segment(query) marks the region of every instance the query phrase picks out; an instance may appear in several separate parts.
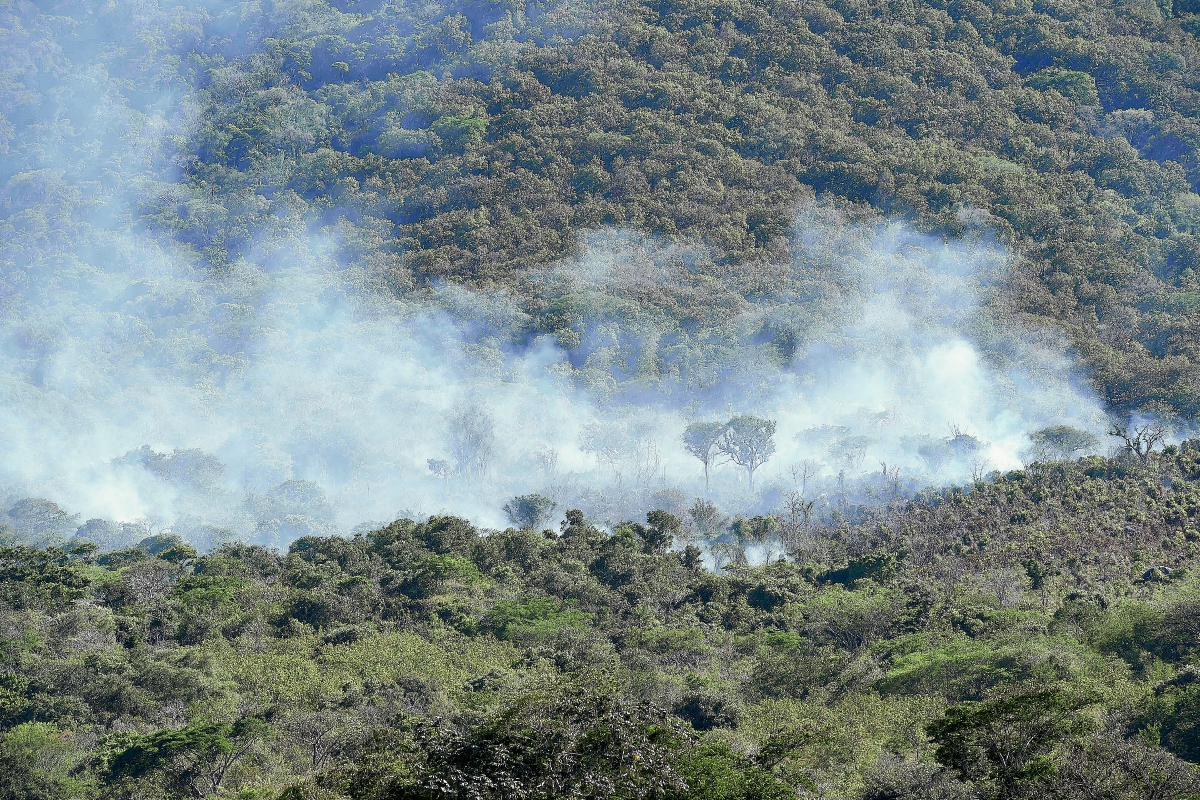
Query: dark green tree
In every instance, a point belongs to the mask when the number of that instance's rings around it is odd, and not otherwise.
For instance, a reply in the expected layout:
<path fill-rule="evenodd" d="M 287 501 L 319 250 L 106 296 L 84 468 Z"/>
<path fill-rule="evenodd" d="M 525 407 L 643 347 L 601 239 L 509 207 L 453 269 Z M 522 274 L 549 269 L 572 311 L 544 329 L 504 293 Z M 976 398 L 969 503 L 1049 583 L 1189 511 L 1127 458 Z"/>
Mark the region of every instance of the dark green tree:
<path fill-rule="evenodd" d="M 548 521 L 551 515 L 559 505 L 551 499 L 538 494 L 529 494 L 514 497 L 504 505 L 503 509 L 511 522 L 521 528 L 526 529 L 536 529 Z"/>
<path fill-rule="evenodd" d="M 1058 689 L 1043 689 L 1021 693 L 1014 693 L 983 701 L 949 707 L 942 718 L 930 724 L 926 730 L 937 747 L 935 755 L 938 762 L 954 770 L 965 780 L 973 781 L 998 800 L 1037 795 L 1038 787 L 1048 781 L 1056 771 L 1060 747 L 1093 729 L 1095 721 L 1080 712 L 1096 702 L 1090 698 L 1073 695 Z"/>
<path fill-rule="evenodd" d="M 231 769 L 249 755 L 257 743 L 270 732 L 267 725 L 261 718 L 249 717 L 234 722 L 163 730 L 136 738 L 109 763 L 108 776 L 114 781 L 146 779 L 164 788 L 170 796 L 202 799 L 216 795 L 222 790 Z"/>

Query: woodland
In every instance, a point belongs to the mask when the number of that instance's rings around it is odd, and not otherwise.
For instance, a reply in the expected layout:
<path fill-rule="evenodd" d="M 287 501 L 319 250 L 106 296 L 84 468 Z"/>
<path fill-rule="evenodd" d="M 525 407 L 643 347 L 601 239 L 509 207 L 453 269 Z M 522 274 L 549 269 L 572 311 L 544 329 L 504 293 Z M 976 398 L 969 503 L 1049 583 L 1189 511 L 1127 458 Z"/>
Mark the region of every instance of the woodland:
<path fill-rule="evenodd" d="M 993 305 L 999 315 L 1026 328 L 1061 331 L 1110 408 L 1192 416 L 1197 412 L 1195 382 L 1200 161 L 1196 157 L 1200 8 L 1193 0 L 830 0 L 638 2 L 427 3 L 271 1 L 246 6 L 202 1 L 190 6 L 66 3 L 44 12 L 32 3 L 7 4 L 0 94 L 3 200 L 0 204 L 5 295 L 22 292 L 39 263 L 63 257 L 95 227 L 99 209 L 180 247 L 197 269 L 216 275 L 265 248 L 276 227 L 304 227 L 328 237 L 343 268 L 371 290 L 406 297 L 449 282 L 503 295 L 519 308 L 514 327 L 477 324 L 475 334 L 520 345 L 549 334 L 581 366 L 596 348 L 597 323 L 613 322 L 622 370 L 645 377 L 633 339 L 649 323 L 675 348 L 650 355 L 652 377 L 695 367 L 728 332 L 723 323 L 767 300 L 823 298 L 832 290 L 796 267 L 797 205 L 817 196 L 859 217 L 904 219 L 935 236 L 954 238 L 981 229 L 1013 250 L 1014 262 Z M 607 229 L 654 238 L 648 259 L 672 278 L 655 285 L 579 286 L 546 269 L 577 252 L 589 232 Z M 803 320 L 758 316 L 744 343 L 769 346 L 786 363 L 807 340 Z M 156 139 L 159 113 L 180 124 Z M 228 337 L 246 324 L 230 309 Z"/>
<path fill-rule="evenodd" d="M 1200 442 L 1147 453 L 1041 462 L 987 481 L 854 507 L 843 502 L 824 520 L 798 506 L 776 517 L 730 520 L 702 499 L 682 518 L 664 511 L 603 531 L 571 509 L 557 528 L 483 531 L 456 517 L 403 520 L 355 537 L 302 537 L 284 552 L 232 542 L 203 555 L 177 537 L 149 536 L 135 548 L 104 552 L 80 537 L 43 549 L 9 540 L 0 552 L 0 795 L 7 798 L 242 798 L 246 800 L 361 800 L 383 798 L 1191 798 L 1200 794 L 1200 685 L 1195 668 L 1200 617 Z M 706 567 L 702 549 L 721 553 L 721 570 Z"/>
<path fill-rule="evenodd" d="M 245 268 L 288 236 L 310 236 L 360 294 L 428 307 L 453 319 L 481 360 L 549 341 L 564 354 L 564 373 L 605 402 L 704 388 L 730 407 L 727 422 L 689 424 L 682 440 L 706 496 L 674 495 L 637 519 L 598 519 L 536 493 L 513 496 L 503 508 L 514 526 L 493 530 L 449 513 L 417 514 L 333 536 L 332 507 L 312 481 L 244 488 L 246 507 L 275 526 L 272 541 L 250 543 L 197 519 L 163 530 L 70 515 L 51 500 L 5 492 L 0 541 L 0 800 L 550 800 L 982 799 L 1159 800 L 1200 798 L 1200 440 L 1185 438 L 1200 411 L 1200 1 L 1184 0 L 634 0 L 422 3 L 336 0 L 28 3 L 0 2 L 0 316 L 0 349 L 27 370 L 0 382 L 5 407 L 52 379 L 53 328 L 36 316 L 60 290 L 103 296 L 106 265 L 161 247 L 203 288 L 174 296 L 147 279 L 100 306 L 153 311 L 105 335 L 171 342 L 124 366 L 178 370 L 199 393 L 216 393 L 270 343 L 249 309 L 264 291 Z M 830 225 L 875 224 L 898 219 L 932 241 L 977 243 L 1009 254 L 987 291 L 980 337 L 1009 325 L 1060 342 L 1112 417 L 1113 450 L 1101 456 L 1096 436 L 1064 424 L 1036 429 L 1025 466 L 922 490 L 888 468 L 848 492 L 844 474 L 772 499 L 769 513 L 727 513 L 707 487 L 714 452 L 738 466 L 750 489 L 775 448 L 776 421 L 737 410 L 721 379 L 789 369 L 856 279 L 833 268 L 852 244 L 826 240 Z M 441 482 L 483 480 L 495 440 L 482 405 L 451 411 L 452 452 L 418 460 Z M 120 463 L 208 491 L 222 480 L 223 463 L 201 451 L 145 447 Z M 968 461 L 984 443 L 958 428 L 912 444 L 928 462 Z M 587 256 L 616 242 L 635 253 L 620 280 L 593 280 Z M 597 434 L 587 444 L 600 465 L 623 456 Z M 837 434 L 849 464 L 866 451 L 847 428 Z M 1020 348 L 997 334 L 991 359 L 1018 358 Z"/>
<path fill-rule="evenodd" d="M 693 349 L 720 332 L 723 309 L 760 298 L 813 294 L 790 273 L 795 205 L 813 195 L 844 202 L 860 214 L 879 212 L 910 219 L 921 229 L 952 238 L 982 224 L 1020 254 L 1000 308 L 1023 325 L 1064 330 L 1100 392 L 1114 409 L 1196 414 L 1195 353 L 1200 165 L 1197 160 L 1200 6 L 1187 1 L 1015 1 L 620 2 L 526 6 L 522 11 L 502 3 L 422 8 L 409 30 L 389 22 L 404 11 L 390 4 L 304 4 L 239 20 L 235 31 L 188 30 L 196 50 L 170 69 L 137 59 L 138 81 L 199 83 L 195 128 L 173 153 L 184 179 L 146 198 L 137 213 L 150 228 L 193 245 L 213 266 L 238 257 L 272 217 L 318 215 L 338 236 L 344 261 L 395 293 L 447 281 L 511 293 L 528 318 L 514 338 L 551 334 L 565 348 L 586 348 L 590 321 L 632 304 Z M 573 252 L 580 232 L 611 225 L 705 248 L 685 261 L 689 282 L 598 299 L 565 290 L 536 269 Z M 789 357 L 805 332 L 767 320 L 759 334 Z M 703 282 L 721 286 L 720 302 L 695 286 Z M 262 43 L 256 52 L 237 55 L 246 40 Z"/>

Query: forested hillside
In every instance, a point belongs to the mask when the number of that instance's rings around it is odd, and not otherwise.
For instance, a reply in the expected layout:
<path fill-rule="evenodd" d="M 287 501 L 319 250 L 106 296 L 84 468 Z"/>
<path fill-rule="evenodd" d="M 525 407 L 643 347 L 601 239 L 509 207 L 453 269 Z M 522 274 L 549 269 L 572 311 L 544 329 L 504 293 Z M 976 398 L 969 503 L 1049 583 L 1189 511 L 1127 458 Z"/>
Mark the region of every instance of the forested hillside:
<path fill-rule="evenodd" d="M 97 555 L 94 545 L 39 550 L 13 544 L 0 551 L 0 792 L 4 798 L 207 798 L 326 800 L 401 798 L 1186 798 L 1200 795 L 1200 684 L 1196 679 L 1200 529 L 1200 452 L 1190 444 L 1146 457 L 1039 463 L 996 480 L 820 520 L 802 513 L 775 521 L 739 520 L 716 542 L 703 536 L 704 506 L 682 519 L 660 511 L 606 534 L 572 511 L 557 530 L 480 531 L 457 517 L 401 521 L 352 539 L 302 537 L 284 553 L 235 543 L 201 556 L 177 539 L 152 536 L 136 548 Z M 697 544 L 715 550 L 730 564 L 719 574 L 705 568 Z"/>
<path fill-rule="evenodd" d="M 50 82 L 84 63 L 105 65 L 135 110 L 150 111 L 166 97 L 189 91 L 188 123 L 161 148 L 156 181 L 138 186 L 134 216 L 155 232 L 190 244 L 215 269 L 250 253 L 272 224 L 305 222 L 335 237 L 343 263 L 363 271 L 376 286 L 401 294 L 442 279 L 511 292 L 528 316 L 522 336 L 550 332 L 570 348 L 605 309 L 580 302 L 537 277 L 537 268 L 574 253 L 581 232 L 614 225 L 708 248 L 687 265 L 709 283 L 751 300 L 801 293 L 789 278 L 796 202 L 815 193 L 913 220 L 921 228 L 953 237 L 982 224 L 1011 245 L 1018 259 L 1001 305 L 1008 314 L 1065 328 L 1103 395 L 1118 409 L 1169 409 L 1195 414 L 1196 227 L 1200 165 L 1196 158 L 1199 7 L 1187 0 L 876 2 L 612 2 L 398 4 L 330 3 L 315 1 L 232 7 L 202 4 L 177 11 L 81 4 L 42 14 L 29 4 L 10 7 L 10 42 L 42 42 L 35 63 L 7 62 L 4 107 L 12 165 L 48 166 L 81 131 L 61 130 L 51 153 L 38 141 L 45 122 L 27 111 Z M 108 52 L 72 44 L 73 21 L 92 15 L 142 33 Z M 665 304 L 662 326 L 683 336 L 706 324 L 685 301 Z M 6 191 L 9 230 L 24 229 L 19 209 L 34 190 L 15 177 Z M 766 330 L 790 348 L 795 332 Z"/>
<path fill-rule="evenodd" d="M 1200 0 L 659 0 L 121 2 L 0 0 L 0 800 L 601 800 L 1034 800 L 1197 800 L 1200 784 L 1200 439 L 1187 439 L 1200 413 Z"/>

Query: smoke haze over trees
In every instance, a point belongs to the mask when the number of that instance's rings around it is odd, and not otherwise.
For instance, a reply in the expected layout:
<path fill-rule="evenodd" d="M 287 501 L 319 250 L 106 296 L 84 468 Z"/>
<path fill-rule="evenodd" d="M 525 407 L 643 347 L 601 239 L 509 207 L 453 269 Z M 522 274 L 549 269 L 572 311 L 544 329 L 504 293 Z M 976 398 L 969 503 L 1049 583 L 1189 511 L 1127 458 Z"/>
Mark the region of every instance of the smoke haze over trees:
<path fill-rule="evenodd" d="M 330 0 L 15 3 L 0 3 L 0 800 L 192 797 L 225 800 L 529 800 L 564 797 L 675 800 L 1200 798 L 1200 582 L 1200 382 L 1200 48 L 1200 3 L 1192 0 L 532 0 L 525 2 Z"/>
<path fill-rule="evenodd" d="M 6 503 L 41 498 L 83 517 L 221 529 L 241 537 L 288 528 L 257 499 L 289 479 L 314 483 L 329 509 L 304 524 L 340 526 L 451 507 L 497 525 L 505 499 L 534 490 L 613 520 L 648 509 L 655 490 L 699 494 L 679 433 L 693 421 L 746 414 L 778 422 L 777 451 L 754 488 L 782 493 L 792 464 L 816 461 L 819 481 L 868 473 L 883 461 L 920 486 L 1019 465 L 1037 431 L 1062 425 L 1099 436 L 1109 427 L 1101 411 L 1187 414 L 1191 149 L 1185 112 L 1193 50 L 1188 17 L 1108 6 L 1001 12 L 932 5 L 675 5 L 563 3 L 528 6 L 337 7 L 313 4 L 63 7 L 51 15 L 25 4 L 6 10 L 3 101 L 4 419 Z M 739 511 L 768 510 L 728 470 L 718 466 L 711 489 Z M 535 468 L 539 452 L 559 453 L 553 470 Z M 805 432 L 828 426 L 846 429 L 831 440 Z M 1033 25 L 1047 34 L 1035 42 L 1014 34 Z M 968 453 L 951 426 L 981 443 Z M 1139 55 L 1137 35 L 1165 56 Z"/>

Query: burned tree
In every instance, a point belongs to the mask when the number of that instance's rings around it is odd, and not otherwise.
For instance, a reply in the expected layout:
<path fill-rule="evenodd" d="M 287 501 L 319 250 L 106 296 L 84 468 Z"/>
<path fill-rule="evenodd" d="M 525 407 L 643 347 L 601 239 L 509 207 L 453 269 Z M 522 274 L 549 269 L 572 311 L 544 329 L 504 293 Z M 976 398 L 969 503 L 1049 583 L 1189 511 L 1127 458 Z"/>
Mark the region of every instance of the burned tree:
<path fill-rule="evenodd" d="M 1154 420 L 1145 420 L 1139 423 L 1131 422 L 1126 425 L 1112 420 L 1108 433 L 1112 436 L 1120 439 L 1124 442 L 1123 452 L 1134 455 L 1141 461 L 1146 461 L 1155 446 L 1163 441 L 1170 434 L 1170 428 L 1165 422 Z"/>

